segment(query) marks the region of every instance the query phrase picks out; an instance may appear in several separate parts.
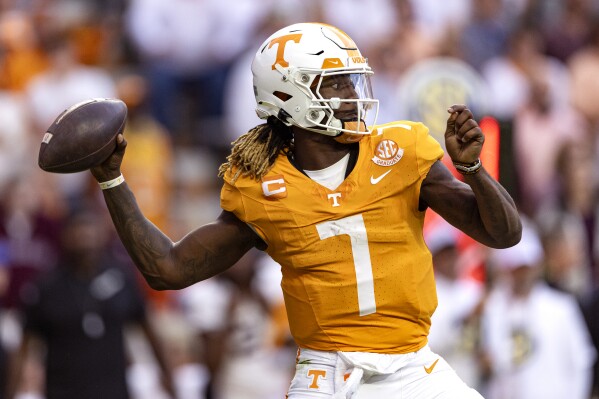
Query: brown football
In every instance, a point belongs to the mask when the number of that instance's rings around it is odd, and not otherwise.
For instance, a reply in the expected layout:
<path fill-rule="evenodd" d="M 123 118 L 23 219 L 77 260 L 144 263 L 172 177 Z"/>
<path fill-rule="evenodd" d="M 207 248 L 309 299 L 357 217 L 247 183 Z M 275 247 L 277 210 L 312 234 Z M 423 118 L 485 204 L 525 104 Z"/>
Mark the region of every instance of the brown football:
<path fill-rule="evenodd" d="M 127 116 L 127 108 L 124 102 L 118 99 L 95 98 L 76 104 L 61 113 L 47 130 L 43 138 L 39 152 L 38 163 L 39 167 L 47 172 L 60 173 L 73 173 L 83 171 L 100 164 L 110 156 L 116 147 L 116 136 L 123 131 Z"/>

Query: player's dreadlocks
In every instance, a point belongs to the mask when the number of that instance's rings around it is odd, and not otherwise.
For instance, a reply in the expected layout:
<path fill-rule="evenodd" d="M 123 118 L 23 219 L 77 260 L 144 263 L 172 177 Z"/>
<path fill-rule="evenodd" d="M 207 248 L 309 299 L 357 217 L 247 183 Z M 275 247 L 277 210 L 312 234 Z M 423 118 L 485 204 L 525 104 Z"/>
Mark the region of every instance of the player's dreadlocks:
<path fill-rule="evenodd" d="M 250 130 L 232 143 L 232 147 L 231 154 L 227 157 L 227 161 L 220 166 L 218 174 L 221 178 L 228 170 L 236 170 L 230 181 L 234 182 L 240 176 L 249 177 L 255 180 L 260 180 L 270 169 L 281 152 L 288 153 L 292 148 L 292 129 L 273 116 L 271 116 L 267 119 L 267 123 L 259 125 Z"/>

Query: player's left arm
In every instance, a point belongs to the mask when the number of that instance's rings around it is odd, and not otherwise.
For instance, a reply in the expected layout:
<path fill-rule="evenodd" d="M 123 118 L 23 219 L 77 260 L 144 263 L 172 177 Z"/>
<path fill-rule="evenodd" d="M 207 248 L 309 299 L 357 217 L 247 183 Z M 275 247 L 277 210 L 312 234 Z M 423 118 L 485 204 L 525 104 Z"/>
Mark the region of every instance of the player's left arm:
<path fill-rule="evenodd" d="M 431 168 L 422 185 L 420 195 L 421 206 L 428 206 L 453 225 L 483 244 L 495 248 L 511 247 L 520 241 L 522 228 L 520 218 L 514 201 L 503 187 L 481 167 L 476 173 L 464 175 L 464 182 L 458 181 L 441 162 L 437 161 Z M 463 105 L 454 105 L 448 109 L 449 115 L 445 137 L 446 150 L 454 164 L 473 165 L 478 161 L 484 140 L 484 136 L 478 124 L 473 118 L 472 112 Z"/>

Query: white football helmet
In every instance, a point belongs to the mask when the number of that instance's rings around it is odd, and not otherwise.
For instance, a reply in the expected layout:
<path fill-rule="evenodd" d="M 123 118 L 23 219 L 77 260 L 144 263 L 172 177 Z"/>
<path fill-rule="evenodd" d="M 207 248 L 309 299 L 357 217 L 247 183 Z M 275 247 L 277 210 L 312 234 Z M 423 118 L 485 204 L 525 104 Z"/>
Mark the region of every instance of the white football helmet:
<path fill-rule="evenodd" d="M 370 134 L 368 127 L 375 124 L 378 111 L 378 100 L 373 98 L 370 82 L 370 76 L 373 72 L 353 41 L 347 34 L 335 27 L 320 23 L 299 23 L 283 28 L 272 35 L 261 45 L 252 62 L 253 83 L 257 106 L 256 112 L 261 119 L 266 119 L 270 116 L 275 116 L 288 126 L 293 125 L 311 131 L 335 137 L 338 141 L 349 143 L 358 141 L 365 135 Z M 347 82 L 332 85 L 332 81 Z M 322 86 L 329 82 L 327 91 Z M 344 85 L 344 91 L 337 88 Z"/>

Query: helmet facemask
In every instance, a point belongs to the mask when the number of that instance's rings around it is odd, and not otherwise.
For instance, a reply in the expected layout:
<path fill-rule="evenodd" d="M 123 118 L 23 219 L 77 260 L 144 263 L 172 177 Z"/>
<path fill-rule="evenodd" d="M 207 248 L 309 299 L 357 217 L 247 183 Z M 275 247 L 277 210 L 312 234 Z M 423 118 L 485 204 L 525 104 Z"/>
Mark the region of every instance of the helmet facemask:
<path fill-rule="evenodd" d="M 338 142 L 349 143 L 358 141 L 365 135 L 370 133 L 368 127 L 375 124 L 378 111 L 378 100 L 373 99 L 370 81 L 371 71 L 350 72 L 346 70 L 332 71 L 326 70 L 316 75 L 311 84 L 312 99 L 306 118 L 313 126 L 305 129 L 334 137 Z"/>

